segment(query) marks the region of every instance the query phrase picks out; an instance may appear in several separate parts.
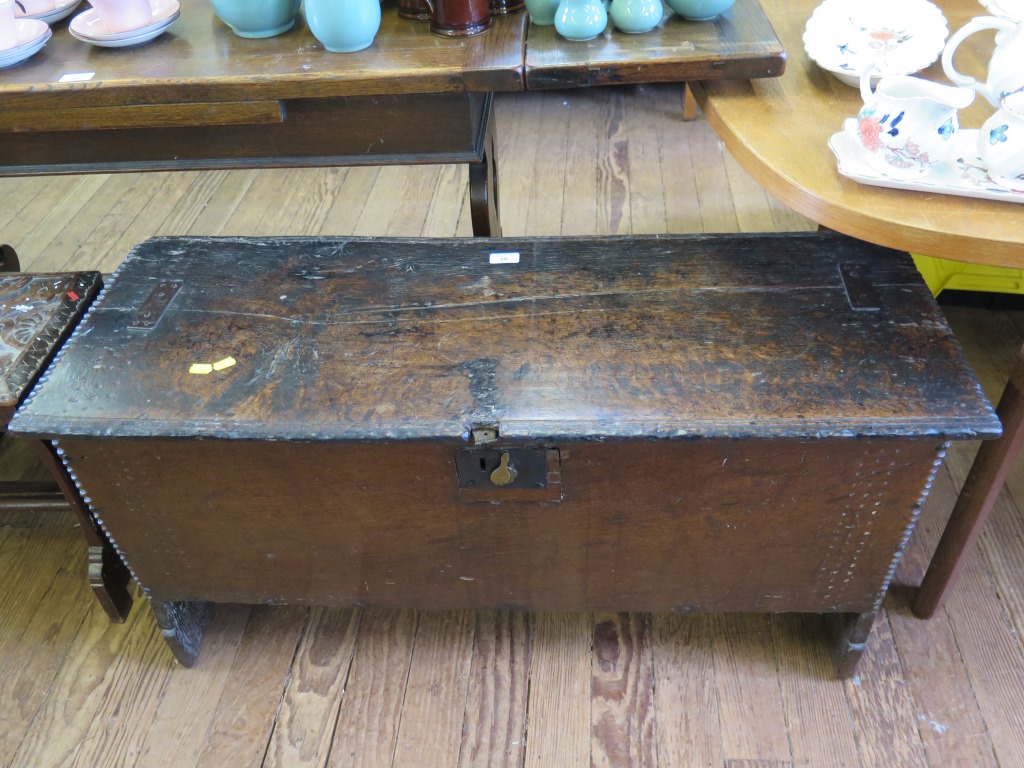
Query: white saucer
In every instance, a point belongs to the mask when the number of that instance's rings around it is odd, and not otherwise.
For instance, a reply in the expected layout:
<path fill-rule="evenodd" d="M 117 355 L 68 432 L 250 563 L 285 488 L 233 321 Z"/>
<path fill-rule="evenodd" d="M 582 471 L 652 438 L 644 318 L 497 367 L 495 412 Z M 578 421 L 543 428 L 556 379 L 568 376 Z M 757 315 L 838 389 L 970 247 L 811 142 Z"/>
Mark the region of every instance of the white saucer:
<path fill-rule="evenodd" d="M 0 51 L 0 69 L 7 68 L 23 61 L 39 51 L 48 41 L 52 35 L 52 30 L 43 22 L 31 19 L 19 20 L 19 32 L 22 23 L 32 22 L 36 24 L 43 24 L 45 29 L 31 39 L 13 48 Z"/>
<path fill-rule="evenodd" d="M 978 129 L 961 129 L 956 138 L 951 159 L 934 167 L 927 176 L 910 180 L 890 179 L 872 168 L 864 161 L 857 130 L 857 119 L 851 118 L 844 121 L 844 129 L 830 137 L 828 145 L 837 158 L 839 174 L 867 185 L 1019 203 L 1024 203 L 1024 193 L 1014 192 L 992 182 L 977 152 Z"/>
<path fill-rule="evenodd" d="M 32 19 L 15 19 L 18 41 L 16 45 L 6 49 L 0 50 L 0 58 L 7 58 L 17 54 L 37 43 L 46 33 L 50 28 L 43 22 Z"/>
<path fill-rule="evenodd" d="M 870 62 L 876 65 L 881 75 L 914 73 L 928 66 L 940 57 L 948 34 L 947 21 L 939 7 L 926 0 L 823 0 L 807 21 L 802 39 L 809 58 L 847 85 L 858 87 L 861 73 Z"/>
<path fill-rule="evenodd" d="M 99 47 L 115 48 L 135 46 L 150 41 L 163 34 L 169 27 L 177 17 L 177 14 L 166 23 L 155 28 L 149 27 L 144 28 L 146 31 L 130 37 L 115 39 L 95 39 L 83 37 L 70 30 L 71 34 L 78 39 L 91 45 Z"/>
<path fill-rule="evenodd" d="M 17 18 L 26 18 L 39 20 L 51 25 L 62 20 L 71 14 L 77 7 L 82 0 L 58 0 L 56 7 L 50 10 L 32 14 L 20 14 L 16 5 L 15 14 Z"/>
<path fill-rule="evenodd" d="M 177 0 L 149 0 L 153 17 L 150 23 L 138 29 L 118 32 L 110 31 L 94 9 L 90 9 L 74 17 L 69 25 L 69 30 L 73 36 L 83 41 L 99 45 L 108 44 L 131 39 L 133 44 L 146 41 L 139 39 L 144 37 L 149 40 L 166 30 L 180 15 L 180 6 Z M 109 44 L 108 47 L 118 47 Z"/>

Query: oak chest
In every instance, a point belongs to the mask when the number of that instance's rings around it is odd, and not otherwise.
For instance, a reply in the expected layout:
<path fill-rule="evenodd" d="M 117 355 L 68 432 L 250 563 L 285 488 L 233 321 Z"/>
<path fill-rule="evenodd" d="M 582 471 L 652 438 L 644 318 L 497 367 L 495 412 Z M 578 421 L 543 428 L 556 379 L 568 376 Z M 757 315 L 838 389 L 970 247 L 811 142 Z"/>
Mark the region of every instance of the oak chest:
<path fill-rule="evenodd" d="M 909 256 L 828 233 L 503 240 L 260 239 L 156 238 L 134 249 L 13 422 L 15 432 L 53 440 L 94 513 L 149 596 L 172 647 L 186 664 L 196 656 L 206 601 L 550 610 L 824 612 L 844 618 L 837 653 L 841 675 L 851 672 L 949 439 L 997 436 L 1000 426 Z"/>

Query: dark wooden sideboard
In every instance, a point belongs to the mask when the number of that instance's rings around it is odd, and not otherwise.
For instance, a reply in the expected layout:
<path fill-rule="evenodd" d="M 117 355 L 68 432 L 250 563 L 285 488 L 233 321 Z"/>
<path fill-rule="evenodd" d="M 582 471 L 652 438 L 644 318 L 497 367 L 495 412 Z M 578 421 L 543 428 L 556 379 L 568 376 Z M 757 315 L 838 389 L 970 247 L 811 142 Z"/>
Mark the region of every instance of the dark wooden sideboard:
<path fill-rule="evenodd" d="M 0 72 L 0 175 L 191 169 L 438 163 L 468 163 L 474 235 L 498 235 L 497 176 L 491 115 L 493 94 L 537 87 L 560 87 L 617 83 L 777 76 L 784 68 L 785 52 L 756 0 L 741 0 L 716 22 L 689 22 L 668 13 L 660 28 L 644 36 L 626 35 L 609 29 L 593 42 L 575 43 L 556 37 L 552 28 L 532 28 L 525 13 L 500 17 L 487 33 L 458 40 L 431 35 L 428 25 L 399 19 L 395 0 L 385 0 L 381 31 L 370 49 L 352 54 L 327 53 L 300 19 L 290 32 L 264 40 L 239 39 L 215 16 L 208 0 L 181 0 L 182 15 L 165 34 L 140 48 L 99 49 L 73 38 L 62 20 L 44 49 L 20 65 Z"/>

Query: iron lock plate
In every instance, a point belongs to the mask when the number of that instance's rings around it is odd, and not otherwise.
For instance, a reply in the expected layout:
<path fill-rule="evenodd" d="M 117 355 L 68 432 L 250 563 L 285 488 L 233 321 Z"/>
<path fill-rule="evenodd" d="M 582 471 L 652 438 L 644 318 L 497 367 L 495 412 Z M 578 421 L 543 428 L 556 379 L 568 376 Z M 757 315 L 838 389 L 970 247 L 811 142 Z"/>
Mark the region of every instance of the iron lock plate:
<path fill-rule="evenodd" d="M 456 451 L 455 460 L 461 498 L 465 501 L 497 502 L 504 501 L 561 501 L 560 453 L 555 448 L 511 447 L 488 447 L 464 448 Z"/>

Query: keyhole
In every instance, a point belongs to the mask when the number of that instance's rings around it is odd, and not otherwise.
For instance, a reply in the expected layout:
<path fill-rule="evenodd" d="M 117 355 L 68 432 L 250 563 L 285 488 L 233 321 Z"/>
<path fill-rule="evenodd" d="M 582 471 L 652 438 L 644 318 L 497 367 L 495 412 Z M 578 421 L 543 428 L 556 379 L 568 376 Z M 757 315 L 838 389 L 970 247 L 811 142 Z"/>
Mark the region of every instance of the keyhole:
<path fill-rule="evenodd" d="M 490 476 L 491 481 L 494 485 L 503 486 L 512 482 L 518 474 L 517 470 L 509 465 L 510 457 L 508 453 L 503 453 L 501 456 L 499 467 L 492 472 Z"/>

